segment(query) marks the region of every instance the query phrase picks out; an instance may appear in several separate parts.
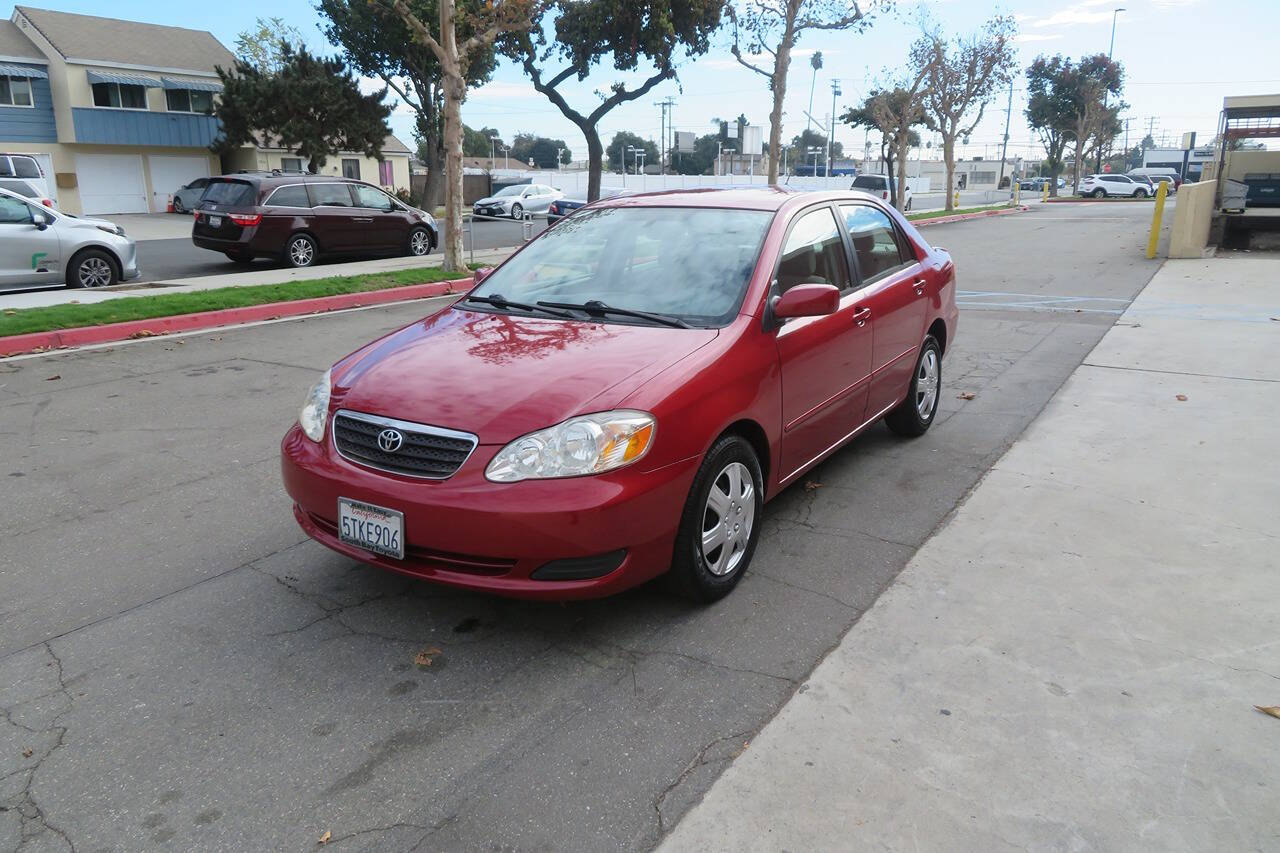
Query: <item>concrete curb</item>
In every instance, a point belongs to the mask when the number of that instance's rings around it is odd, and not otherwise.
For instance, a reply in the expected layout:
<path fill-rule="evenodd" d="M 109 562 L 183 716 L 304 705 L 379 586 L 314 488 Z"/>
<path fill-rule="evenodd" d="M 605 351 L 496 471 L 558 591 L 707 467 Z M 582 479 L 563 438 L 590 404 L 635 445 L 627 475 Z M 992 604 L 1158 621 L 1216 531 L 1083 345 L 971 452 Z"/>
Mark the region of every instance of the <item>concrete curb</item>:
<path fill-rule="evenodd" d="M 472 280 L 468 278 L 284 302 L 280 302 L 102 325 L 73 328 L 0 337 L 0 358 L 28 353 L 169 334 L 272 319 L 321 313 L 343 309 L 432 297 L 465 291 L 470 288 Z"/>
<path fill-rule="evenodd" d="M 908 220 L 916 228 L 932 225 L 943 224 L 981 218 L 1014 214 L 1029 210 L 1028 205 L 1019 205 L 1018 207 L 1008 208 L 1000 208 L 972 213 L 944 216 L 918 220 Z"/>

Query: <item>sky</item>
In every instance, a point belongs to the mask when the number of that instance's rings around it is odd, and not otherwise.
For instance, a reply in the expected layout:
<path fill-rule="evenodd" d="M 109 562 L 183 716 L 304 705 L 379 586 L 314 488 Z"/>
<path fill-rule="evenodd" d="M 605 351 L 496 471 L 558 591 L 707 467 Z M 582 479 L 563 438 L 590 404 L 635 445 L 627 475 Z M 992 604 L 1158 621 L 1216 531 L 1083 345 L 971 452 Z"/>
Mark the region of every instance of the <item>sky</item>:
<path fill-rule="evenodd" d="M 1280 93 L 1280 62 L 1276 58 L 1276 33 L 1280 32 L 1280 0 L 1013 0 L 995 7 L 977 0 L 901 0 L 892 12 L 878 13 L 864 32 L 805 32 L 795 51 L 788 79 L 783 134 L 787 141 L 806 128 L 811 84 L 814 90 L 812 116 L 825 125 L 832 110 L 832 81 L 838 81 L 843 94 L 836 101 L 837 115 L 904 69 L 911 42 L 919 36 L 922 10 L 949 35 L 971 34 L 995 13 L 1013 14 L 1019 23 L 1018 60 L 1022 70 L 1040 54 L 1076 57 L 1109 50 L 1114 8 L 1125 8 L 1116 17 L 1114 56 L 1125 67 L 1129 145 L 1136 145 L 1148 131 L 1175 146 L 1184 131 L 1196 131 L 1201 142 L 1214 137 L 1224 95 Z M 712 119 L 746 115 L 750 122 L 767 126 L 770 98 L 765 78 L 738 65 L 730 53 L 730 29 L 722 29 L 707 55 L 678 59 L 678 80 L 662 83 L 639 100 L 613 110 L 599 125 L 605 144 L 617 130 L 627 130 L 656 141 L 661 133 L 661 112 L 656 102 L 673 97 L 673 128 L 702 135 L 713 131 Z M 109 11 L 118 18 L 208 30 L 229 47 L 259 16 L 278 15 L 302 31 L 312 51 L 337 52 L 323 37 L 314 3 L 306 0 L 236 0 L 180 4 L 155 0 L 112 0 Z M 522 131 L 564 140 L 577 159 L 586 158 L 586 140 L 549 100 L 534 91 L 519 68 L 504 61 L 487 84 L 470 91 L 462 115 L 469 127 L 495 127 L 507 142 Z M 998 157 L 1010 97 L 1007 89 L 987 109 L 962 156 Z M 1024 122 L 1025 77 L 1018 76 L 1013 87 L 1008 156 L 1042 156 L 1042 147 Z M 570 103 L 587 113 L 618 76 L 607 62 L 584 82 L 562 87 Z M 28 5 L 103 16 L 104 0 L 46 0 Z M 837 125 L 835 137 L 849 153 L 860 153 L 868 137 L 863 130 Z M 412 114 L 401 104 L 392 114 L 392 131 L 412 147 Z M 825 60 L 815 79 L 809 56 L 820 49 Z M 925 157 L 941 155 L 927 148 Z M 633 83 L 644 75 L 623 78 Z"/>

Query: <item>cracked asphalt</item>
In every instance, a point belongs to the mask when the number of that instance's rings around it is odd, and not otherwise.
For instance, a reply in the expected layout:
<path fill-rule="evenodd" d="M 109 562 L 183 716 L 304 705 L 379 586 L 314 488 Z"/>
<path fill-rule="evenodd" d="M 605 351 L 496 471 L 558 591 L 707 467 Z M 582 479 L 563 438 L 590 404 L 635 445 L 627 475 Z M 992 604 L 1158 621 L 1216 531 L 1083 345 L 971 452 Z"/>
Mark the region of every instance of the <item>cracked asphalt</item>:
<path fill-rule="evenodd" d="M 339 355 L 430 310 L 423 302 L 0 363 L 0 512 L 5 532 L 0 574 L 0 850 L 314 849 L 323 833 L 341 850 L 644 850 L 656 844 L 791 694 L 1035 415 L 1115 319 L 1111 310 L 1077 310 L 1078 303 L 1124 307 L 1157 269 L 1141 257 L 1147 213 L 1140 206 L 1098 204 L 1039 207 L 1026 214 L 928 228 L 924 234 L 956 257 L 964 299 L 958 339 L 945 364 L 942 412 L 927 437 L 905 442 L 876 427 L 767 506 L 754 566 L 733 595 L 709 608 L 694 607 L 649 586 L 605 601 L 556 604 L 509 601 L 455 592 L 363 567 L 308 541 L 296 527 L 279 481 L 277 446 L 311 381 Z"/>

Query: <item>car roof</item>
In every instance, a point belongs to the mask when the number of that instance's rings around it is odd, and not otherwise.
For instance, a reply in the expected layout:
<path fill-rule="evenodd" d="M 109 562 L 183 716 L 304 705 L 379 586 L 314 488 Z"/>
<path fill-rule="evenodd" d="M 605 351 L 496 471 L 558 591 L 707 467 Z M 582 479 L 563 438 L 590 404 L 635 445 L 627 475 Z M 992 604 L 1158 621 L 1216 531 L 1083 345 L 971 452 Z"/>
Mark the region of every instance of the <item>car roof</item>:
<path fill-rule="evenodd" d="M 783 185 L 747 187 L 708 187 L 689 189 L 662 191 L 602 199 L 594 203 L 593 207 L 680 207 L 725 208 L 770 211 L 776 212 L 828 201 L 875 200 L 872 195 L 854 190 L 826 191 L 805 191 Z"/>

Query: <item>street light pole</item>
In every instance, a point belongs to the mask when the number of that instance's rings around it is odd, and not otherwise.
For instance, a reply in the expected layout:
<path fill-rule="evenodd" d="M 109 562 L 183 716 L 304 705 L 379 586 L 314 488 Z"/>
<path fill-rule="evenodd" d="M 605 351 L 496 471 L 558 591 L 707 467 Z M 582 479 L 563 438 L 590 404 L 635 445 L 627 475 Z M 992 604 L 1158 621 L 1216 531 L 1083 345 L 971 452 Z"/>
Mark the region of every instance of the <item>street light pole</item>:
<path fill-rule="evenodd" d="M 1118 7 L 1113 10 L 1113 23 L 1108 54 L 1108 61 L 1112 59 L 1113 54 L 1117 19 L 1120 12 L 1126 11 L 1125 7 Z M 1098 147 L 1095 164 L 1095 172 L 1101 172 L 1102 151 L 1101 138 L 1098 139 Z M 1104 113 L 1106 108 L 1109 93 L 1104 90 Z"/>
<path fill-rule="evenodd" d="M 827 168 L 826 172 L 828 179 L 832 173 L 834 144 L 834 135 L 836 123 L 836 107 L 837 97 L 842 94 L 839 80 L 833 80 L 831 84 L 833 103 L 831 118 L 830 132 L 827 142 Z"/>

